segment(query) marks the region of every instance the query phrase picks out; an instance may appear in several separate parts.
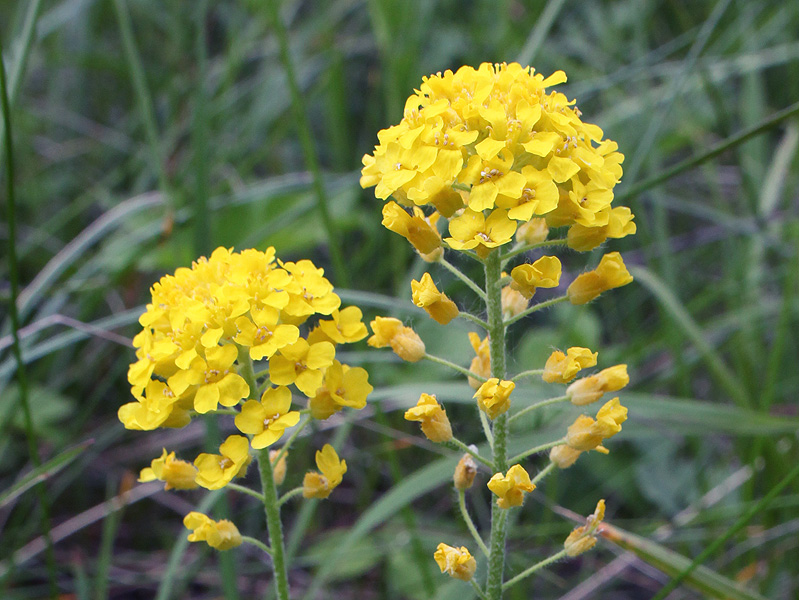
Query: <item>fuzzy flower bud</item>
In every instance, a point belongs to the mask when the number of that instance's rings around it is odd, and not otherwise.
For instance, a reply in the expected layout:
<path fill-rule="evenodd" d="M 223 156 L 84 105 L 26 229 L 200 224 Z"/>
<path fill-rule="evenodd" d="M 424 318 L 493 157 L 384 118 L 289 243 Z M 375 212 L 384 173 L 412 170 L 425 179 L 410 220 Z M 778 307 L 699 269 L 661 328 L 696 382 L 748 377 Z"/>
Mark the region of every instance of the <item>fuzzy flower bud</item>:
<path fill-rule="evenodd" d="M 327 498 L 335 487 L 340 484 L 347 470 L 346 461 L 340 460 L 334 448 L 330 444 L 325 444 L 322 450 L 316 452 L 315 461 L 320 472 L 308 471 L 303 479 L 303 498 Z"/>
<path fill-rule="evenodd" d="M 239 546 L 243 541 L 240 533 L 235 525 L 230 520 L 225 520 L 215 521 L 203 514 L 198 512 L 189 512 L 184 519 L 184 525 L 187 529 L 191 529 L 192 533 L 188 535 L 188 541 L 192 542 L 205 541 L 210 546 L 219 550 L 227 550 Z"/>
<path fill-rule="evenodd" d="M 491 374 L 490 340 L 487 335 L 482 341 L 477 333 L 469 332 L 468 337 L 476 355 L 472 360 L 470 367 L 470 371 L 475 374 L 487 379 Z M 473 377 L 468 377 L 469 384 L 472 388 L 477 389 L 481 386 L 481 382 Z"/>
<path fill-rule="evenodd" d="M 476 562 L 466 547 L 455 548 L 440 542 L 434 555 L 434 558 L 442 573 L 446 573 L 452 577 L 465 581 L 471 580 L 476 569 Z"/>
<path fill-rule="evenodd" d="M 592 403 L 600 399 L 604 393 L 618 391 L 630 383 L 626 364 L 620 364 L 603 370 L 594 375 L 577 380 L 567 388 L 566 394 L 574 405 L 581 406 Z"/>
<path fill-rule="evenodd" d="M 524 493 L 533 491 L 536 487 L 532 483 L 528 473 L 524 468 L 517 464 L 511 467 L 503 477 L 502 473 L 495 473 L 486 486 L 498 497 L 497 504 L 500 508 L 506 509 L 517 506 L 522 506 L 524 499 Z"/>
<path fill-rule="evenodd" d="M 515 388 L 515 383 L 511 381 L 501 380 L 497 378 L 491 378 L 482 384 L 473 397 L 476 398 L 479 408 L 485 412 L 492 420 L 510 408 L 510 394 Z"/>
<path fill-rule="evenodd" d="M 503 319 L 509 319 L 518 315 L 527 309 L 529 301 L 523 294 L 509 286 L 504 286 L 501 291 L 501 303 Z"/>
<path fill-rule="evenodd" d="M 425 273 L 422 277 L 420 281 L 413 280 L 411 284 L 412 288 L 412 296 L 414 304 L 419 307 L 424 309 L 436 322 L 445 325 L 458 316 L 459 312 L 456 304 L 445 294 L 438 290 L 429 273 Z"/>
<path fill-rule="evenodd" d="M 441 237 L 434 225 L 439 216 L 436 212 L 429 220 L 425 218 L 423 212 L 417 207 L 413 208 L 414 216 L 410 216 L 406 210 L 396 203 L 392 201 L 383 206 L 383 219 L 382 224 L 388 229 L 406 238 L 421 255 L 428 255 L 441 249 Z"/>
<path fill-rule="evenodd" d="M 416 421 L 420 422 L 422 431 L 429 440 L 437 443 L 449 441 L 452 437 L 452 430 L 450 422 L 443 407 L 437 401 L 436 396 L 423 393 L 418 401 L 416 406 L 409 409 L 405 412 L 404 419 L 411 421 Z"/>
<path fill-rule="evenodd" d="M 403 326 L 401 321 L 395 318 L 378 316 L 370 324 L 374 333 L 366 342 L 371 346 L 377 348 L 389 346 L 401 358 L 409 362 L 416 362 L 422 359 L 425 353 L 425 345 L 419 336 L 409 327 Z"/>
<path fill-rule="evenodd" d="M 472 487 L 477 471 L 477 464 L 469 453 L 464 454 L 456 466 L 453 477 L 454 486 L 458 491 L 463 491 Z"/>
<path fill-rule="evenodd" d="M 596 420 L 583 414 L 567 429 L 566 444 L 575 450 L 584 451 L 595 449 L 606 439 L 621 431 L 621 425 L 627 418 L 627 408 L 621 405 L 618 398 L 614 398 L 603 406 L 597 414 Z"/>
<path fill-rule="evenodd" d="M 596 269 L 579 275 L 571 284 L 567 291 L 570 302 L 575 305 L 583 305 L 594 299 L 605 291 L 626 285 L 634 280 L 625 266 L 621 256 L 617 251 L 604 255 Z"/>
<path fill-rule="evenodd" d="M 529 221 L 518 226 L 516 233 L 516 238 L 518 242 L 532 245 L 540 243 L 546 240 L 550 231 L 545 218 L 534 218 Z"/>
<path fill-rule="evenodd" d="M 591 352 L 588 348 L 576 347 L 570 347 L 565 354 L 560 351 L 554 351 L 547 360 L 544 369 L 542 376 L 543 381 L 550 383 L 567 383 L 573 379 L 580 370 L 589 367 L 596 366 L 597 360 L 598 352 Z"/>
<path fill-rule="evenodd" d="M 287 459 L 288 453 L 284 451 L 283 455 L 277 463 L 274 462 L 280 452 L 279 450 L 270 450 L 269 455 L 269 459 L 272 464 L 274 483 L 279 486 L 284 482 L 287 470 Z"/>
<path fill-rule="evenodd" d="M 582 452 L 564 444 L 553 447 L 551 450 L 549 456 L 551 462 L 555 463 L 556 466 L 561 469 L 566 469 L 573 465 L 579 457 Z"/>
<path fill-rule="evenodd" d="M 587 551 L 594 547 L 596 543 L 596 534 L 604 518 L 605 512 L 605 503 L 603 498 L 597 504 L 596 508 L 593 514 L 586 518 L 586 524 L 576 528 L 572 531 L 564 542 L 564 546 L 569 556 L 574 557 Z"/>

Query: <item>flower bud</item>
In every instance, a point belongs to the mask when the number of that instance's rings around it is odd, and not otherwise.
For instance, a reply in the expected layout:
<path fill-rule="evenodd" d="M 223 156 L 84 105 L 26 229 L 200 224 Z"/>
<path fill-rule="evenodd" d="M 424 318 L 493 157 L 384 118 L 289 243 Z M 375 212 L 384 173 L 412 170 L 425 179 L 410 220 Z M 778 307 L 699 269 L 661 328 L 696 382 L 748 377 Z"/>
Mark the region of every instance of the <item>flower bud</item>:
<path fill-rule="evenodd" d="M 498 497 L 497 504 L 500 508 L 506 509 L 517 506 L 522 506 L 524 499 L 524 493 L 533 491 L 536 487 L 532 483 L 528 473 L 524 468 L 517 464 L 511 467 L 503 477 L 502 473 L 495 473 L 486 486 Z"/>
<path fill-rule="evenodd" d="M 572 380 L 581 369 L 594 366 L 596 365 L 598 353 L 582 347 L 572 347 L 567 350 L 566 354 L 560 351 L 554 351 L 547 360 L 544 369 L 542 376 L 543 381 L 550 383 L 567 383 Z"/>
<path fill-rule="evenodd" d="M 617 391 L 626 386 L 629 381 L 626 364 L 620 364 L 603 370 L 596 374 L 576 381 L 567 387 L 566 394 L 572 403 L 577 406 L 583 406 L 594 402 L 600 399 L 605 392 Z"/>
<path fill-rule="evenodd" d="M 515 388 L 515 383 L 511 381 L 500 380 L 497 378 L 491 378 L 482 384 L 473 397 L 476 398 L 479 408 L 485 412 L 492 420 L 510 408 L 510 394 Z"/>
<path fill-rule="evenodd" d="M 546 240 L 549 232 L 549 228 L 545 218 L 534 218 L 529 221 L 520 225 L 516 232 L 516 237 L 517 241 L 527 244 L 537 244 Z"/>
<path fill-rule="evenodd" d="M 448 441 L 452 439 L 452 430 L 450 422 L 443 407 L 439 405 L 435 396 L 423 393 L 418 401 L 416 406 L 409 409 L 405 412 L 404 419 L 411 421 L 420 421 L 422 431 L 429 440 L 438 443 Z"/>
<path fill-rule="evenodd" d="M 490 340 L 488 336 L 481 341 L 477 333 L 469 332 L 468 337 L 476 355 L 472 360 L 470 367 L 471 372 L 486 379 L 490 377 L 491 373 Z M 482 382 L 470 376 L 467 381 L 472 388 L 477 389 L 480 387 Z"/>
<path fill-rule="evenodd" d="M 564 444 L 551 448 L 550 455 L 550 459 L 559 469 L 566 469 L 573 465 L 579 457 L 582 452 Z"/>
<path fill-rule="evenodd" d="M 446 573 L 455 578 L 465 581 L 470 581 L 472 578 L 476 569 L 476 562 L 466 547 L 455 548 L 440 542 L 434 555 L 434 558 L 442 573 Z"/>
<path fill-rule="evenodd" d="M 378 348 L 389 346 L 401 358 L 409 362 L 417 362 L 425 356 L 425 345 L 419 336 L 411 328 L 403 326 L 401 321 L 395 318 L 377 316 L 370 324 L 374 333 L 367 341 L 370 346 Z"/>
<path fill-rule="evenodd" d="M 614 252 L 604 255 L 596 269 L 579 275 L 570 285 L 567 292 L 570 302 L 575 305 L 583 305 L 598 297 L 602 292 L 626 285 L 633 281 L 619 253 Z"/>
<path fill-rule="evenodd" d="M 422 277 L 420 281 L 413 280 L 411 284 L 413 301 L 415 305 L 423 309 L 437 322 L 445 325 L 458 316 L 459 312 L 456 304 L 445 294 L 438 290 L 429 273 L 425 273 Z"/>
<path fill-rule="evenodd" d="M 527 309 L 529 301 L 523 294 L 509 286 L 505 286 L 501 291 L 501 302 L 503 319 L 509 319 L 518 315 Z"/>
<path fill-rule="evenodd" d="M 280 451 L 278 450 L 270 450 L 269 455 L 269 459 L 272 464 L 274 484 L 279 486 L 284 482 L 287 470 L 287 459 L 288 453 L 284 451 L 283 455 L 277 463 L 273 463 Z"/>
<path fill-rule="evenodd" d="M 455 469 L 453 479 L 455 488 L 460 491 L 464 491 L 472 487 L 477 471 L 477 466 L 471 455 L 467 453 L 462 456 Z"/>
<path fill-rule="evenodd" d="M 569 556 L 573 557 L 583 553 L 594 547 L 596 543 L 596 537 L 597 531 L 603 521 L 605 512 L 605 503 L 603 498 L 597 504 L 596 508 L 593 514 L 586 518 L 586 524 L 576 528 L 572 531 L 564 542 L 564 546 Z"/>

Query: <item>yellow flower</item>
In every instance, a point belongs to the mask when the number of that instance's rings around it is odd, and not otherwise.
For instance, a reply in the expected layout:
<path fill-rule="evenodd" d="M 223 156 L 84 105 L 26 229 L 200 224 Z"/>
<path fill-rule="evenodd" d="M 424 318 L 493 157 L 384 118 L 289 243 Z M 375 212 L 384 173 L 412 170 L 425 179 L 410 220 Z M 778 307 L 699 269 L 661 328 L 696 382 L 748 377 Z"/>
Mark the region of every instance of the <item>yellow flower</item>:
<path fill-rule="evenodd" d="M 123 405 L 118 412 L 118 417 L 125 427 L 132 430 L 151 430 L 161 427 L 182 427 L 188 424 L 190 420 L 188 412 L 180 403 L 181 400 L 167 384 L 156 380 L 150 380 L 144 390 L 132 389 L 137 401 Z"/>
<path fill-rule="evenodd" d="M 566 394 L 574 405 L 581 406 L 592 403 L 600 399 L 604 393 L 609 392 L 617 391 L 626 386 L 629 382 L 629 378 L 626 364 L 620 364 L 603 370 L 596 374 L 581 379 L 571 384 L 566 390 Z"/>
<path fill-rule="evenodd" d="M 491 378 L 482 384 L 473 397 L 476 398 L 479 408 L 485 412 L 492 420 L 507 411 L 510 407 L 510 395 L 515 387 L 515 383 L 511 381 L 501 380 L 497 378 Z"/>
<path fill-rule="evenodd" d="M 593 514 L 586 518 L 585 525 L 577 527 L 572 531 L 564 542 L 564 546 L 569 556 L 573 557 L 583 553 L 594 547 L 596 543 L 596 535 L 604 518 L 605 512 L 605 502 L 602 498 L 597 504 L 596 508 Z"/>
<path fill-rule="evenodd" d="M 522 168 L 521 174 L 525 181 L 521 193 L 508 196 L 500 194 L 496 200 L 496 205 L 502 208 L 508 209 L 508 217 L 523 222 L 529 222 L 534 215 L 543 215 L 555 209 L 558 204 L 559 195 L 558 188 L 547 171 L 540 171 L 529 165 Z"/>
<path fill-rule="evenodd" d="M 627 418 L 627 408 L 621 405 L 617 397 L 608 402 L 599 410 L 596 419 L 583 415 L 577 418 L 567 431 L 566 444 L 575 450 L 584 451 L 595 449 L 606 439 L 621 431 L 621 425 Z"/>
<path fill-rule="evenodd" d="M 284 430 L 297 424 L 301 414 L 297 411 L 290 411 L 292 397 L 291 392 L 287 387 L 270 388 L 262 394 L 260 401 L 254 400 L 248 400 L 242 407 L 241 411 L 234 419 L 236 427 L 243 433 L 252 435 L 251 446 L 255 449 L 262 449 L 271 445 L 282 437 Z"/>
<path fill-rule="evenodd" d="M 572 282 L 567 291 L 570 303 L 577 305 L 585 304 L 598 296 L 605 291 L 626 285 L 634 280 L 626 268 L 620 254 L 616 251 L 603 256 L 598 267 L 594 270 L 581 274 Z"/>
<path fill-rule="evenodd" d="M 549 228 L 545 218 L 535 218 L 518 226 L 516 233 L 517 242 L 531 245 L 543 242 L 547 239 L 549 232 Z"/>
<path fill-rule="evenodd" d="M 189 542 L 194 542 L 205 541 L 210 546 L 219 550 L 228 550 L 242 544 L 242 537 L 237 528 L 231 521 L 227 520 L 215 521 L 203 514 L 198 512 L 190 512 L 185 517 L 183 523 L 186 528 L 193 531 L 188 537 Z"/>
<path fill-rule="evenodd" d="M 432 217 L 426 219 L 421 209 L 413 207 L 413 216 L 409 215 L 406 210 L 394 202 L 388 202 L 383 208 L 383 219 L 382 224 L 388 229 L 406 238 L 422 256 L 428 255 L 441 249 L 441 237 L 435 225 L 440 215 L 436 214 Z"/>
<path fill-rule="evenodd" d="M 322 450 L 316 452 L 316 465 L 321 473 L 310 471 L 305 475 L 303 482 L 303 496 L 306 498 L 327 498 L 333 489 L 341 483 L 344 474 L 347 470 L 346 461 L 340 460 L 333 447 L 329 444 L 325 444 Z"/>
<path fill-rule="evenodd" d="M 368 345 L 377 348 L 389 346 L 401 358 L 409 362 L 417 362 L 425 356 L 425 344 L 412 328 L 403 326 L 402 322 L 395 318 L 378 316 L 370 324 L 374 334 L 367 341 Z"/>
<path fill-rule="evenodd" d="M 453 477 L 453 482 L 456 489 L 460 491 L 463 491 L 472 487 L 477 471 L 477 465 L 476 463 L 470 454 L 467 453 L 462 456 L 455 469 Z"/>
<path fill-rule="evenodd" d="M 445 240 L 451 248 L 458 250 L 469 250 L 474 249 L 481 258 L 485 258 L 492 249 L 509 242 L 512 238 L 516 230 L 516 222 L 508 218 L 506 209 L 494 209 L 487 218 L 481 213 L 468 208 L 459 216 L 449 221 L 449 229 L 451 236 Z"/>
<path fill-rule="evenodd" d="M 373 387 L 368 382 L 368 374 L 365 369 L 358 367 L 352 368 L 335 360 L 325 373 L 323 384 L 309 401 L 309 406 L 313 418 L 324 420 L 345 406 L 360 410 L 366 406 L 367 396 L 373 391 Z"/>
<path fill-rule="evenodd" d="M 264 358 L 271 358 L 279 349 L 296 342 L 299 337 L 299 330 L 295 325 L 287 324 L 279 324 L 280 312 L 272 307 L 251 312 L 251 319 L 244 316 L 238 318 L 235 322 L 238 332 L 235 338 L 236 343 L 249 348 L 249 355 L 254 360 L 260 360 Z"/>
<path fill-rule="evenodd" d="M 195 481 L 197 470 L 191 463 L 182 460 L 176 459 L 175 452 L 168 453 L 164 448 L 160 457 L 152 460 L 150 467 L 142 469 L 138 481 L 141 482 L 147 482 L 157 480 L 165 482 L 164 490 L 175 489 L 194 489 L 198 487 Z"/>
<path fill-rule="evenodd" d="M 194 398 L 194 409 L 201 414 L 216 410 L 219 404 L 228 407 L 234 406 L 249 394 L 249 387 L 245 380 L 235 372 L 233 365 L 237 358 L 238 352 L 234 344 L 223 345 L 205 349 L 205 360 L 200 356 L 194 357 L 189 364 L 167 379 L 168 386 L 179 396 L 190 390 L 196 390 Z"/>
<path fill-rule="evenodd" d="M 313 314 L 320 314 L 329 315 L 340 306 L 341 300 L 333 291 L 333 286 L 327 279 L 323 277 L 324 269 L 318 268 L 309 260 L 302 260 L 297 262 L 282 263 L 283 268 L 293 276 L 292 284 L 286 287 L 289 297 L 288 302 L 282 310 L 286 316 L 302 320 Z"/>
<path fill-rule="evenodd" d="M 284 347 L 269 360 L 269 376 L 272 383 L 283 386 L 293 384 L 303 393 L 308 396 L 313 396 L 322 384 L 325 370 L 333 363 L 335 355 L 335 346 L 329 342 L 319 342 L 312 345 L 301 337 L 293 344 Z"/>
<path fill-rule="evenodd" d="M 488 336 L 481 340 L 477 333 L 469 332 L 468 337 L 476 355 L 472 360 L 470 367 L 471 372 L 486 379 L 490 377 L 491 373 L 490 344 L 490 340 Z M 468 381 L 470 386 L 477 390 L 483 383 L 469 376 Z"/>
<path fill-rule="evenodd" d="M 525 469 L 518 464 L 511 467 L 503 477 L 502 473 L 495 473 L 486 486 L 498 497 L 497 504 L 500 508 L 507 509 L 516 506 L 522 506 L 524 499 L 524 493 L 533 491 L 536 487 L 531 481 L 529 475 Z"/>
<path fill-rule="evenodd" d="M 195 481 L 202 487 L 213 490 L 222 488 L 235 477 L 243 477 L 251 460 L 249 453 L 249 443 L 247 438 L 239 435 L 231 435 L 220 445 L 220 455 L 204 453 L 195 458 L 194 464 L 198 471 Z"/>
<path fill-rule="evenodd" d="M 412 280 L 412 296 L 414 304 L 423 309 L 437 322 L 445 325 L 458 316 L 459 311 L 455 303 L 443 293 L 438 290 L 429 273 L 424 273 L 420 281 Z"/>
<path fill-rule="evenodd" d="M 558 258 L 553 256 L 543 256 L 532 264 L 524 264 L 514 267 L 511 272 L 511 276 L 512 280 L 510 286 L 515 290 L 520 292 L 528 299 L 532 298 L 538 287 L 545 288 L 553 288 L 559 285 L 561 270 L 561 264 Z"/>
<path fill-rule="evenodd" d="M 350 306 L 340 311 L 335 309 L 332 313 L 332 320 L 319 320 L 319 327 L 324 334 L 332 341 L 339 344 L 355 342 L 359 341 L 365 338 L 368 334 L 365 324 L 362 321 L 362 312 L 357 306 Z"/>
<path fill-rule="evenodd" d="M 562 351 L 554 351 L 546 361 L 542 378 L 546 383 L 567 383 L 573 379 L 581 369 L 596 366 L 598 353 L 592 352 L 587 348 L 579 347 L 569 347 L 565 355 Z"/>
<path fill-rule="evenodd" d="M 455 548 L 440 542 L 434 554 L 434 558 L 442 573 L 446 573 L 452 577 L 458 579 L 465 581 L 469 581 L 472 579 L 476 569 L 476 562 L 466 547 Z"/>
<path fill-rule="evenodd" d="M 581 252 L 592 250 L 609 238 L 619 239 L 636 233 L 637 229 L 636 225 L 633 221 L 634 216 L 628 207 L 614 207 L 609 212 L 607 225 L 599 227 L 588 227 L 576 223 L 569 228 L 567 235 L 567 243 L 568 247 Z"/>
<path fill-rule="evenodd" d="M 437 403 L 436 396 L 422 393 L 418 401 L 416 406 L 409 409 L 405 412 L 404 417 L 407 420 L 420 422 L 422 431 L 429 440 L 435 442 L 445 442 L 452 439 L 452 430 L 450 422 L 443 407 Z"/>

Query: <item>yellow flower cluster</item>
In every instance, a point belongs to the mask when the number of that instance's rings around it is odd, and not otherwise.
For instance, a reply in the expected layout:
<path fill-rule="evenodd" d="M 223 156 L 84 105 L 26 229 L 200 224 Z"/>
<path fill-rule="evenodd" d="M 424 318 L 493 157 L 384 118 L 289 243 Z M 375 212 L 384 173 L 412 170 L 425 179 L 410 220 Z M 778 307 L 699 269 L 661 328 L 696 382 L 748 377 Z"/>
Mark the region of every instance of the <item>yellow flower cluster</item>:
<path fill-rule="evenodd" d="M 357 306 L 339 310 L 341 301 L 322 271 L 309 261 L 283 262 L 276 259 L 273 247 L 266 251 L 248 250 L 239 253 L 220 247 L 208 259 L 204 258 L 163 278 L 152 287 L 152 302 L 139 320 L 144 329 L 134 338 L 137 360 L 130 367 L 128 377 L 136 401 L 123 405 L 119 411 L 119 418 L 128 429 L 151 430 L 160 427 L 180 427 L 187 424 L 192 413 L 207 413 L 221 406 L 234 407 L 250 395 L 249 385 L 238 371 L 241 357 L 268 361 L 270 381 L 279 386 L 293 385 L 305 396 L 314 397 L 324 385 L 327 370 L 334 365 L 337 344 L 361 340 L 368 334 Z M 279 411 L 281 417 L 258 432 L 253 422 L 240 431 L 260 436 L 258 444 L 275 442 L 279 429 L 296 423 L 292 414 Z M 362 407 L 371 388 L 363 371 L 358 384 L 344 397 L 331 396 L 339 409 L 345 406 Z M 263 398 L 261 410 L 250 401 L 239 422 L 243 423 L 258 416 L 277 415 Z M 322 316 L 304 338 L 299 328 L 315 315 Z M 291 394 L 278 388 L 282 406 Z"/>
<path fill-rule="evenodd" d="M 449 219 L 448 246 L 458 250 L 473 250 L 483 257 L 492 249 L 509 242 L 520 224 L 528 223 L 540 214 L 551 227 L 569 226 L 568 244 L 576 250 L 589 250 L 609 238 L 619 238 L 636 232 L 630 211 L 625 207 L 612 208 L 613 190 L 622 175 L 622 157 L 615 142 L 604 139 L 600 127 L 581 121 L 579 109 L 560 92 L 546 90 L 567 80 L 562 70 L 546 77 L 516 63 L 482 64 L 476 69 L 469 66 L 424 78 L 420 87 L 406 102 L 402 122 L 379 132 L 374 154 L 363 156 L 362 187 L 376 186 L 375 196 L 386 201 L 391 195 L 401 204 L 414 208 L 414 217 L 400 215 L 401 208 L 392 203 L 383 223 L 390 229 L 409 239 L 421 254 L 429 256 L 441 246 L 435 227 L 438 216 L 426 220 L 417 207 L 431 206 L 436 214 Z"/>

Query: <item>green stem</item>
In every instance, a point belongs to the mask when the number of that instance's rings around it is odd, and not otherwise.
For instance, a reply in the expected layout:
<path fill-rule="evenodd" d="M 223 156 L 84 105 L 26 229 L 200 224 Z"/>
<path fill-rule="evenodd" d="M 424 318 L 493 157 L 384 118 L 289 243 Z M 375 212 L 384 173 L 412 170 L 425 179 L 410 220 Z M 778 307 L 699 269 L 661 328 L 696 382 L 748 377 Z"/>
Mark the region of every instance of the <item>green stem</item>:
<path fill-rule="evenodd" d="M 299 486 L 282 495 L 279 501 L 278 500 L 278 505 L 281 506 L 290 500 L 298 495 L 301 495 L 303 491 L 303 487 Z"/>
<path fill-rule="evenodd" d="M 296 439 L 305 426 L 310 422 L 311 418 L 310 416 L 306 416 L 306 418 L 298 425 L 280 449 L 274 460 L 272 461 L 272 465 L 276 465 L 286 454 L 290 446 Z"/>
<path fill-rule="evenodd" d="M 242 541 L 248 543 L 257 547 L 266 553 L 272 556 L 272 549 L 265 544 L 259 540 L 250 536 L 242 535 Z"/>
<path fill-rule="evenodd" d="M 522 580 L 528 577 L 543 568 L 567 556 L 567 552 L 565 549 L 539 562 L 509 580 L 503 584 L 502 589 L 503 591 Z"/>
<path fill-rule="evenodd" d="M 478 410 L 480 417 L 481 423 L 488 443 L 493 455 L 494 439 L 493 434 L 490 423 L 487 416 L 484 411 Z"/>
<path fill-rule="evenodd" d="M 521 379 L 526 377 L 539 376 L 543 374 L 544 370 L 542 369 L 535 369 L 531 370 L 525 371 L 518 374 L 511 379 L 511 381 L 515 382 Z"/>
<path fill-rule="evenodd" d="M 499 249 L 490 253 L 484 261 L 485 273 L 486 304 L 489 329 L 491 364 L 491 375 L 500 379 L 505 379 L 506 371 L 506 358 L 505 325 L 503 321 L 501 299 L 501 267 L 502 262 Z M 491 529 L 489 544 L 489 559 L 485 595 L 491 600 L 500 600 L 502 596 L 502 582 L 504 567 L 507 513 L 492 502 Z M 494 420 L 492 429 L 493 435 L 493 460 L 496 470 L 504 473 L 507 469 L 507 441 L 508 425 L 507 414 L 501 414 Z"/>
<path fill-rule="evenodd" d="M 547 240 L 534 244 L 527 244 L 511 251 L 504 255 L 502 261 L 504 265 L 513 258 L 528 251 L 545 247 L 558 246 L 565 246 L 567 243 L 567 239 L 563 238 L 557 238 L 559 239 Z"/>
<path fill-rule="evenodd" d="M 494 472 L 494 467 L 493 463 L 476 452 L 464 443 L 456 438 L 453 438 L 447 442 L 444 442 L 444 445 L 460 450 L 468 454 L 476 460 L 484 464 Z"/>
<path fill-rule="evenodd" d="M 259 451 L 258 457 L 267 526 L 272 552 L 272 562 L 278 600 L 289 600 L 289 591 L 282 526 L 280 518 L 280 507 L 271 463 L 269 457 L 269 452 L 268 448 Z"/>
<path fill-rule="evenodd" d="M 534 410 L 550 405 L 570 400 L 569 399 L 569 396 L 563 396 L 559 397 L 553 398 L 536 403 L 525 408 L 513 415 L 509 419 L 509 423 L 511 423 L 520 417 Z"/>
<path fill-rule="evenodd" d="M 476 581 L 472 578 L 470 581 L 475 591 L 475 592 L 481 600 L 488 600 L 488 598 L 485 593 Z"/>
<path fill-rule="evenodd" d="M 0 42 L 0 102 L 2 106 L 3 140 L 5 148 L 8 237 L 8 258 L 11 293 L 9 306 L 12 334 L 12 349 L 17 368 L 17 377 L 20 403 L 22 407 L 26 437 L 30 457 L 35 469 L 41 466 L 38 441 L 33 425 L 31 409 L 29 402 L 27 373 L 22 355 L 19 332 L 20 326 L 17 303 L 19 295 L 19 274 L 16 250 L 16 210 L 14 176 L 14 158 L 10 112 L 10 105 L 4 66 L 2 62 L 2 45 Z M 58 595 L 57 573 L 52 540 L 49 502 L 44 483 L 38 483 L 35 488 L 41 510 L 41 527 L 46 546 L 46 558 L 50 596 L 55 599 Z"/>
<path fill-rule="evenodd" d="M 467 369 L 445 359 L 425 353 L 424 358 L 432 362 L 446 366 L 462 374 L 475 379 L 481 382 L 485 382 L 486 378 L 474 373 Z"/>
<path fill-rule="evenodd" d="M 485 302 L 486 300 L 486 293 L 481 289 L 477 283 L 476 283 L 444 258 L 442 253 L 442 256 L 438 262 L 469 287 Z"/>
<path fill-rule="evenodd" d="M 536 475 L 531 481 L 532 485 L 536 485 L 553 471 L 556 466 L 554 462 L 550 462 L 547 466 Z"/>
<path fill-rule="evenodd" d="M 327 195 L 325 190 L 321 172 L 303 97 L 298 84 L 290 51 L 287 32 L 280 14 L 280 0 L 269 0 L 267 4 L 279 46 L 281 60 L 286 76 L 291 95 L 291 102 L 294 115 L 294 120 L 306 163 L 311 173 L 319 211 L 323 225 L 327 233 L 329 250 L 338 285 L 349 287 L 349 275 L 340 244 L 340 239 L 336 231 L 329 211 Z"/>
<path fill-rule="evenodd" d="M 262 503 L 265 501 L 263 495 L 254 490 L 244 486 L 231 482 L 229 482 L 226 487 L 234 491 L 248 495 L 253 497 L 257 499 Z"/>
<path fill-rule="evenodd" d="M 519 314 L 505 321 L 505 325 L 509 327 L 511 325 L 531 314 L 538 311 L 568 300 L 568 295 L 562 295 L 564 296 L 557 297 L 550 300 L 539 303 L 531 307 Z"/>
<path fill-rule="evenodd" d="M 561 439 L 555 441 L 537 446 L 532 448 L 513 457 L 509 462 L 514 464 L 517 463 L 528 456 L 553 448 L 553 447 L 565 444 L 565 439 Z"/>
<path fill-rule="evenodd" d="M 458 499 L 460 511 L 466 525 L 479 547 L 486 556 L 489 556 L 489 551 L 479 534 L 467 510 L 465 502 L 465 494 L 464 490 L 458 490 Z"/>
<path fill-rule="evenodd" d="M 469 313 L 464 312 L 460 311 L 458 315 L 459 318 L 463 318 L 472 322 L 476 324 L 482 328 L 488 331 L 488 323 L 476 316 Z"/>

